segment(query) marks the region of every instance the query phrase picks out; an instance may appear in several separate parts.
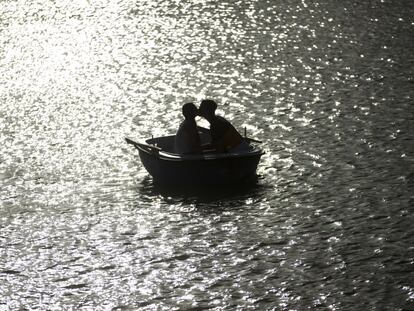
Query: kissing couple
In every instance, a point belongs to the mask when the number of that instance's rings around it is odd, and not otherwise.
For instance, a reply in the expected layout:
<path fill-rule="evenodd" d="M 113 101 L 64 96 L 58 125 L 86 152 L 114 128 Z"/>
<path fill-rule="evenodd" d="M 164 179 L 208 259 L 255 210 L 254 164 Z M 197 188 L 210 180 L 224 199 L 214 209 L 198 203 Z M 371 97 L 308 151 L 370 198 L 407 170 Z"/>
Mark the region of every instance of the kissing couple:
<path fill-rule="evenodd" d="M 182 108 L 182 113 L 185 119 L 180 125 L 175 137 L 175 149 L 178 154 L 194 154 L 201 153 L 204 151 L 212 151 L 217 153 L 242 151 L 248 149 L 249 145 L 231 123 L 224 118 L 215 114 L 217 106 L 216 102 L 210 99 L 206 99 L 201 101 L 200 107 L 198 108 L 192 103 L 185 103 Z M 209 130 L 198 126 L 195 119 L 198 115 L 204 118 L 209 122 L 210 126 Z M 208 133 L 211 139 L 207 144 L 201 144 L 201 140 L 198 131 Z"/>

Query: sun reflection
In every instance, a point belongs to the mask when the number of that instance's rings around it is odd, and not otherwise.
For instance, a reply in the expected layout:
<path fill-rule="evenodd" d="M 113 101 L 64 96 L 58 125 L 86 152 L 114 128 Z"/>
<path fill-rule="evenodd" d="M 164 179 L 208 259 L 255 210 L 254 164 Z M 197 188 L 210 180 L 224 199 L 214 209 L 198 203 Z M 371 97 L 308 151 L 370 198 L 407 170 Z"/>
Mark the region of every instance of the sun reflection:
<path fill-rule="evenodd" d="M 48 308 L 59 305 L 134 309 L 139 308 L 265 308 L 279 305 L 283 309 L 300 309 L 313 303 L 316 307 L 336 309 L 334 305 L 347 302 L 348 293 L 366 292 L 366 288 L 353 273 L 381 268 L 379 275 L 387 276 L 387 267 L 408 268 L 406 261 L 394 260 L 389 248 L 393 238 L 401 237 L 391 250 L 399 250 L 408 238 L 397 230 L 408 220 L 407 191 L 409 176 L 405 169 L 412 159 L 407 146 L 408 125 L 405 112 L 412 97 L 407 46 L 410 23 L 405 11 L 388 7 L 385 15 L 377 3 L 369 7 L 369 17 L 365 6 L 331 5 L 326 3 L 259 1 L 248 2 L 180 1 L 72 1 L 50 2 L 0 1 L 0 104 L 0 192 L 3 253 L 0 272 L 0 291 L 10 293 L 4 301 L 10 309 Z M 205 98 L 215 98 L 219 104 L 219 114 L 226 116 L 241 132 L 246 128 L 248 136 L 262 140 L 265 153 L 259 167 L 261 194 L 206 203 L 196 199 L 177 198 L 157 193 L 143 168 L 124 141 L 125 134 L 142 139 L 175 133 L 182 118 L 179 108 L 188 100 L 198 104 Z M 370 232 L 392 227 L 382 240 L 374 237 L 364 246 L 356 228 L 370 215 L 386 210 L 389 216 L 367 221 Z M 387 289 L 409 304 L 413 291 L 411 287 L 386 283 Z M 387 279 L 364 278 L 370 287 L 367 300 L 378 294 L 373 288 Z M 344 274 L 353 279 L 351 292 L 342 280 Z M 309 265 L 310 258 L 321 258 L 322 265 Z M 328 292 L 332 286 L 338 287 L 338 293 Z M 398 37 L 395 32 L 394 22 L 398 22 Z"/>

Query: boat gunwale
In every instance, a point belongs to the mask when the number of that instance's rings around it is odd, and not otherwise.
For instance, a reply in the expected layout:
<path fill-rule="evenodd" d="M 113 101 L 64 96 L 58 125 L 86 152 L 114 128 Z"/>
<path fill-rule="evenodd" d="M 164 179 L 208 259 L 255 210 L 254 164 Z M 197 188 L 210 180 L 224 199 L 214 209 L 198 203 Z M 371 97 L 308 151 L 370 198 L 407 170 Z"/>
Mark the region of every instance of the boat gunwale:
<path fill-rule="evenodd" d="M 181 155 L 176 153 L 165 151 L 152 143 L 156 138 L 149 139 L 145 140 L 145 143 L 141 142 L 137 142 L 131 139 L 126 138 L 127 142 L 134 145 L 136 149 L 160 160 L 171 161 L 204 161 L 225 160 L 254 157 L 261 156 L 266 153 L 262 149 L 254 145 L 250 145 L 252 149 L 244 151 L 239 152 L 217 153 L 213 153 L 191 154 Z"/>
<path fill-rule="evenodd" d="M 252 157 L 260 156 L 264 154 L 262 150 L 256 147 L 252 147 L 255 149 L 242 153 L 211 153 L 197 154 L 183 155 L 162 151 L 158 152 L 158 157 L 160 160 L 175 161 L 211 161 L 225 159 L 247 158 Z M 150 154 L 152 153 L 140 148 L 139 149 Z M 157 154 L 152 154 L 155 155 Z"/>

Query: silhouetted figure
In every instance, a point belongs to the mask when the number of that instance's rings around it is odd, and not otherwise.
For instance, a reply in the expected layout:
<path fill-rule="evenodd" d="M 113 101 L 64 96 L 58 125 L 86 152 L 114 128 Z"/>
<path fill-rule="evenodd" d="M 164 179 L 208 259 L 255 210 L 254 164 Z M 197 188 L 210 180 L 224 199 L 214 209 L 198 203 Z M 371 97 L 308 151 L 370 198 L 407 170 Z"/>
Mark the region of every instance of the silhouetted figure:
<path fill-rule="evenodd" d="M 185 103 L 182 108 L 182 112 L 185 118 L 185 119 L 180 125 L 175 137 L 175 151 L 180 154 L 184 154 L 201 153 L 201 147 L 200 138 L 198 133 L 197 126 L 195 119 L 198 113 L 197 107 L 192 103 Z"/>
<path fill-rule="evenodd" d="M 216 101 L 211 100 L 202 100 L 199 110 L 199 115 L 205 118 L 210 124 L 211 146 L 216 149 L 217 152 L 235 152 L 245 150 L 249 148 L 249 146 L 245 141 L 239 132 L 235 129 L 233 125 L 224 118 L 220 116 L 215 115 L 215 111 L 217 107 Z"/>

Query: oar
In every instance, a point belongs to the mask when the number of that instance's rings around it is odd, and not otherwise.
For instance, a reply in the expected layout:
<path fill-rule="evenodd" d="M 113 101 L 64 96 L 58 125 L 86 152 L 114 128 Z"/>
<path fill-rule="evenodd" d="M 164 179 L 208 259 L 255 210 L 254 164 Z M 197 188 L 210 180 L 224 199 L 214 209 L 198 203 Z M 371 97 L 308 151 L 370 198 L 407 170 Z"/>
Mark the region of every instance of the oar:
<path fill-rule="evenodd" d="M 148 152 L 158 154 L 162 149 L 157 146 L 133 141 L 132 139 L 126 138 L 125 139 L 127 143 L 132 145 L 136 147 L 136 148 L 140 148 L 143 149 Z"/>
<path fill-rule="evenodd" d="M 261 143 L 263 142 L 261 141 L 247 137 L 247 130 L 245 126 L 244 128 L 244 139 L 250 142 Z"/>

